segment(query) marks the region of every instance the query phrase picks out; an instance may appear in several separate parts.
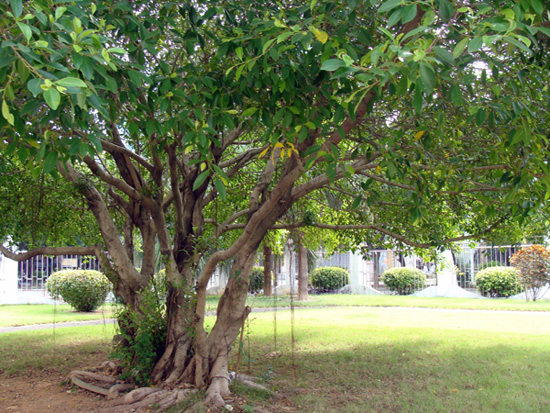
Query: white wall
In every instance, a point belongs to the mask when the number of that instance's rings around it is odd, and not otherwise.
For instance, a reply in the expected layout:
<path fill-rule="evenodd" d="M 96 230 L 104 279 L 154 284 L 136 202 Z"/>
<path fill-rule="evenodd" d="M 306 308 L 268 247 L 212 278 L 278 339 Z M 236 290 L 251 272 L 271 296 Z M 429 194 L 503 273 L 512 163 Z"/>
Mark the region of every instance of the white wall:
<path fill-rule="evenodd" d="M 0 305 L 5 304 L 54 304 L 53 300 L 49 298 L 44 290 L 18 290 L 18 263 L 3 256 L 1 256 L 0 261 Z"/>

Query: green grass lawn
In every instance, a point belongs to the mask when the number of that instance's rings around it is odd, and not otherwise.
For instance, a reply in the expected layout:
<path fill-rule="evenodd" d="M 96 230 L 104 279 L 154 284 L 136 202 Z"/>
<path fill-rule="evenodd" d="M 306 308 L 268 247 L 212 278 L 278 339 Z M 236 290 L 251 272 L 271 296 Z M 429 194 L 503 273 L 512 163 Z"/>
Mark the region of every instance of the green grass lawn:
<path fill-rule="evenodd" d="M 547 367 L 550 356 L 550 312 L 523 312 L 432 310 L 417 308 L 341 307 L 325 309 L 300 309 L 293 313 L 289 310 L 251 314 L 249 326 L 245 332 L 244 348 L 247 352 L 242 359 L 239 371 L 260 377 L 266 385 L 284 395 L 286 403 L 306 412 L 387 412 L 414 411 L 418 412 L 483 411 L 538 412 L 550 411 L 550 378 Z M 2 334 L 0 338 L 0 371 L 9 374 L 23 374 L 36 369 L 61 371 L 95 366 L 100 359 L 108 357 L 113 329 L 112 325 L 105 324 L 83 328 L 63 328 Z M 249 398 L 249 406 L 271 406 L 281 402 L 275 399 L 266 400 L 239 387 L 236 392 Z M 295 339 L 293 351 L 291 335 L 292 317 Z M 213 325 L 214 317 L 208 317 L 207 324 Z M 236 361 L 235 355 L 231 361 L 234 369 Z M 274 343 L 276 315 L 276 348 Z"/>
<path fill-rule="evenodd" d="M 112 338 L 115 333 L 115 327 L 113 323 L 82 327 L 72 327 L 31 331 L 22 331 L 14 333 L 7 333 L 0 335 L 0 373 L 11 375 L 32 375 L 32 371 L 39 370 L 56 371 L 66 374 L 73 369 L 83 369 L 97 367 L 101 361 L 106 361 L 111 351 Z"/>
<path fill-rule="evenodd" d="M 68 305 L 65 304 L 61 305 L 0 305 L 0 327 L 16 326 L 36 324 L 56 323 L 63 322 L 75 321 L 94 320 L 106 318 L 113 318 L 115 307 L 110 304 L 105 304 L 94 312 L 88 313 L 77 312 Z"/>
<path fill-rule="evenodd" d="M 447 311 L 430 311 L 419 309 L 380 308 L 303 309 L 294 313 L 294 362 L 292 356 L 290 328 L 292 315 L 289 310 L 277 312 L 277 349 L 274 348 L 274 328 L 273 313 L 251 314 L 249 338 L 252 374 L 259 377 L 272 378 L 265 383 L 289 396 L 294 403 L 309 412 L 367 412 L 414 411 L 418 412 L 485 411 L 541 412 L 550 410 L 550 401 L 547 396 L 550 389 L 550 378 L 547 369 L 550 352 L 550 313 L 536 313 Z M 248 368 L 246 359 L 239 368 L 242 372 Z"/>
<path fill-rule="evenodd" d="M 292 300 L 295 307 L 356 306 L 379 307 L 401 307 L 424 308 L 459 309 L 483 310 L 550 311 L 550 300 L 542 300 L 534 302 L 527 302 L 522 300 L 500 299 L 466 299 L 444 298 L 431 298 L 385 295 L 374 296 L 339 294 L 327 294 L 323 295 L 311 295 L 307 301 Z M 67 305 L 0 305 L 0 327 L 36 324 L 109 318 L 113 317 L 117 306 L 106 304 L 94 313 L 79 313 L 73 310 Z M 289 296 L 275 297 L 251 296 L 247 300 L 247 304 L 254 308 L 290 307 L 291 301 Z M 219 300 L 218 296 L 207 297 L 207 311 L 215 311 Z"/>

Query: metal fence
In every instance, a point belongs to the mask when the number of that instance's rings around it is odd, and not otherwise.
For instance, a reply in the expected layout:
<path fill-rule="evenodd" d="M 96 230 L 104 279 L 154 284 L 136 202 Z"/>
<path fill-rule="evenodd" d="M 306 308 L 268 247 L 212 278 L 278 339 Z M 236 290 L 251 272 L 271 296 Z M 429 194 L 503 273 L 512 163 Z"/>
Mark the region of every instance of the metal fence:
<path fill-rule="evenodd" d="M 74 255 L 66 255 L 57 257 L 41 256 L 37 256 L 18 264 L 18 290 L 41 290 L 45 289 L 47 279 L 54 272 L 66 269 L 75 269 L 96 270 L 100 271 L 100 266 L 96 257 L 86 257 Z"/>
<path fill-rule="evenodd" d="M 463 288 L 473 288 L 476 274 L 480 271 L 488 267 L 499 266 L 511 266 L 510 259 L 516 252 L 525 247 L 530 246 L 534 244 L 521 244 L 523 245 L 488 246 L 464 247 L 458 252 L 453 254 L 455 263 L 458 268 L 457 275 L 458 284 Z"/>

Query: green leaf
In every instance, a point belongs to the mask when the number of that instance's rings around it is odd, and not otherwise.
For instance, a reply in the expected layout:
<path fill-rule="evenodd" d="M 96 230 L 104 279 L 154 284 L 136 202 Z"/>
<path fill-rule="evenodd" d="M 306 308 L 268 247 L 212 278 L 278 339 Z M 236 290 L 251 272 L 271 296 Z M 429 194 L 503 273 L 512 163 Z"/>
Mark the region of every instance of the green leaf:
<path fill-rule="evenodd" d="M 327 71 L 335 71 L 339 68 L 347 66 L 346 65 L 342 60 L 336 59 L 329 59 L 324 62 L 321 66 L 320 70 Z"/>
<path fill-rule="evenodd" d="M 3 117 L 7 120 L 9 124 L 13 126 L 14 124 L 14 115 L 10 113 L 9 107 L 8 106 L 5 100 L 3 100 L 2 103 L 2 113 Z"/>
<path fill-rule="evenodd" d="M 421 63 L 420 68 L 420 76 L 425 85 L 429 92 L 430 92 L 434 89 L 437 79 L 434 71 L 432 67 L 429 65 L 425 63 Z"/>
<path fill-rule="evenodd" d="M 49 152 L 46 156 L 44 163 L 44 171 L 46 174 L 50 172 L 56 167 L 58 159 L 57 154 L 56 152 Z"/>
<path fill-rule="evenodd" d="M 17 18 L 21 17 L 23 10 L 23 5 L 22 0 L 10 0 L 10 3 L 12 11 L 15 17 Z"/>
<path fill-rule="evenodd" d="M 464 99 L 463 99 L 461 90 L 460 89 L 459 85 L 455 84 L 454 84 L 451 89 L 451 99 L 452 103 L 456 105 L 460 105 L 464 103 Z"/>
<path fill-rule="evenodd" d="M 19 22 L 17 22 L 17 24 L 20 29 L 28 42 L 30 42 L 30 40 L 32 37 L 32 32 L 31 28 L 27 24 Z"/>
<path fill-rule="evenodd" d="M 454 66 L 455 62 L 455 58 L 454 58 L 452 53 L 445 49 L 437 46 L 436 45 L 433 49 L 435 52 L 437 56 L 438 60 L 439 60 L 443 63 L 452 66 Z"/>
<path fill-rule="evenodd" d="M 510 36 L 508 37 L 506 37 L 505 40 L 506 40 L 522 50 L 529 54 L 532 54 L 532 50 L 527 46 L 523 43 Z"/>
<path fill-rule="evenodd" d="M 381 5 L 378 10 L 379 13 L 390 11 L 398 6 L 402 4 L 403 0 L 388 0 L 381 4 Z"/>
<path fill-rule="evenodd" d="M 60 103 L 61 97 L 58 91 L 53 87 L 52 87 L 45 91 L 44 92 L 44 98 L 46 102 L 53 110 L 57 109 Z"/>
<path fill-rule="evenodd" d="M 27 87 L 35 97 L 42 93 L 44 91 L 41 87 L 42 83 L 43 85 L 43 80 L 39 78 L 28 80 Z"/>
<path fill-rule="evenodd" d="M 419 86 L 417 85 L 415 89 L 415 91 L 413 103 L 415 110 L 415 112 L 419 115 L 420 115 L 422 111 L 423 99 L 423 94 Z"/>
<path fill-rule="evenodd" d="M 458 58 L 463 52 L 468 44 L 469 40 L 468 38 L 464 38 L 456 45 L 453 51 L 453 58 Z"/>
<path fill-rule="evenodd" d="M 204 182 L 211 173 L 211 169 L 207 169 L 201 173 L 194 182 L 192 190 L 194 191 L 204 183 Z"/>
<path fill-rule="evenodd" d="M 277 40 L 274 38 L 269 40 L 264 44 L 262 49 L 262 53 L 265 53 L 270 46 Z"/>
<path fill-rule="evenodd" d="M 64 87 L 71 87 L 86 88 L 87 86 L 85 82 L 80 79 L 73 77 L 65 77 L 67 78 L 63 78 L 56 81 L 55 84 Z"/>
<path fill-rule="evenodd" d="M 247 117 L 253 115 L 259 109 L 256 107 L 248 107 L 242 114 L 242 116 Z"/>
<path fill-rule="evenodd" d="M 484 124 L 486 118 L 486 114 L 484 109 L 480 108 L 476 113 L 476 124 L 478 127 L 483 125 L 483 122 Z"/>
<path fill-rule="evenodd" d="M 452 3 L 451 3 L 446 0 L 439 0 L 439 12 L 444 21 L 446 22 L 450 20 L 453 14 L 454 10 Z"/>
<path fill-rule="evenodd" d="M 362 196 L 360 195 L 355 198 L 351 207 L 351 209 L 356 209 L 360 205 L 362 198 Z"/>
<path fill-rule="evenodd" d="M 483 38 L 479 37 L 475 37 L 477 38 L 473 38 L 468 45 L 468 52 L 471 53 L 476 51 L 480 49 L 483 45 Z"/>
<path fill-rule="evenodd" d="M 111 47 L 113 48 L 108 48 L 107 51 L 109 53 L 123 54 L 123 55 L 127 53 L 128 52 L 124 49 L 119 47 Z"/>
<path fill-rule="evenodd" d="M 417 13 L 417 6 L 415 3 L 404 8 L 401 14 L 402 14 L 402 20 L 403 24 L 405 24 L 411 21 L 416 17 Z"/>
<path fill-rule="evenodd" d="M 221 199 L 224 200 L 226 199 L 226 189 L 224 184 L 220 178 L 215 178 L 214 181 L 215 186 L 219 194 Z"/>

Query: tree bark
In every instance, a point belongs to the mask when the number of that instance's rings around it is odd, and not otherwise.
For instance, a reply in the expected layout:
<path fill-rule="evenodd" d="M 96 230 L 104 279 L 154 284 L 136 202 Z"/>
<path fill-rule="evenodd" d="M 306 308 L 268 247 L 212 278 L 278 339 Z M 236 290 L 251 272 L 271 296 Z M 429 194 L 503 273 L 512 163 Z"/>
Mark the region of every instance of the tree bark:
<path fill-rule="evenodd" d="M 266 245 L 263 250 L 264 256 L 264 289 L 263 287 L 264 292 L 264 296 L 272 296 L 272 252 L 270 247 Z"/>
<path fill-rule="evenodd" d="M 304 245 L 303 240 L 303 234 L 300 232 L 298 235 L 298 300 L 308 300 L 308 279 L 307 256 L 307 251 Z"/>
<path fill-rule="evenodd" d="M 373 288 L 375 288 L 376 289 L 380 287 L 379 281 L 380 263 L 380 252 L 374 252 L 373 255 Z"/>

